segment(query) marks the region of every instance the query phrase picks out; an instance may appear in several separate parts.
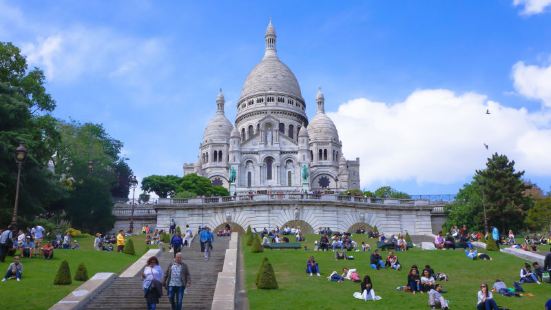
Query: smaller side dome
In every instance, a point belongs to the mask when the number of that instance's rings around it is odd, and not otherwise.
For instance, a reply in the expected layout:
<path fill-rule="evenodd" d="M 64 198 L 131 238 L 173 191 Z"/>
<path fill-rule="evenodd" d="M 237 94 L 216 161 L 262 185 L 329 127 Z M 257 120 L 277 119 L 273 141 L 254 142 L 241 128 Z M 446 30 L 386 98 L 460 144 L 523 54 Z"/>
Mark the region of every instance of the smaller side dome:
<path fill-rule="evenodd" d="M 209 142 L 209 140 L 220 140 L 227 141 L 230 137 L 233 127 L 230 121 L 225 117 L 224 112 L 224 105 L 225 101 L 221 88 L 219 92 L 216 99 L 217 111 L 215 115 L 209 122 L 204 132 L 203 141 L 205 142 Z"/>

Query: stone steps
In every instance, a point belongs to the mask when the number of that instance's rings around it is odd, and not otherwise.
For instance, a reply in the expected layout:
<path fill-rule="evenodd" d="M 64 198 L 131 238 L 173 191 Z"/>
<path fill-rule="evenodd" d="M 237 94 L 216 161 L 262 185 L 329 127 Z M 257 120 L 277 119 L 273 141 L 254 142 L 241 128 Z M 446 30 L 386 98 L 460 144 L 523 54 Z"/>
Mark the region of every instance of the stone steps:
<path fill-rule="evenodd" d="M 215 238 L 212 252 L 209 261 L 205 261 L 203 255 L 200 251 L 200 246 L 198 240 L 195 240 L 190 248 L 184 248 L 182 252 L 184 262 L 189 266 L 191 277 L 191 286 L 185 290 L 183 309 L 210 309 L 217 280 L 218 272 L 222 271 L 225 253 L 225 251 L 228 247 L 229 237 Z M 146 305 L 142 287 L 141 272 L 137 277 L 125 278 L 118 277 L 110 286 L 106 288 L 87 305 L 86 309 L 145 309 Z M 158 256 L 163 271 L 165 271 L 168 265 L 173 259 L 172 253 L 164 252 Z M 166 289 L 163 294 L 156 309 L 170 309 L 170 305 L 168 300 Z"/>

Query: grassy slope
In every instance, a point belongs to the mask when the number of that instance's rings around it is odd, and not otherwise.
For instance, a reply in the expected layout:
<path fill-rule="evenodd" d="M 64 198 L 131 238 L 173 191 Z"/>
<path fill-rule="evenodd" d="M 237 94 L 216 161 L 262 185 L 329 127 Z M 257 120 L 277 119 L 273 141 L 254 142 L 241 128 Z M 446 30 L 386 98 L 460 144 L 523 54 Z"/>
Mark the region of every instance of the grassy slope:
<path fill-rule="evenodd" d="M 22 282 L 11 280 L 0 284 L 0 309 L 47 309 L 74 289 L 83 283 L 73 280 L 78 264 L 85 263 L 90 277 L 98 272 L 121 272 L 143 254 L 145 250 L 144 236 L 133 236 L 136 253 L 136 256 L 112 252 L 101 252 L 93 250 L 93 238 L 88 236 L 77 239 L 81 245 L 81 250 L 54 250 L 54 259 L 48 261 L 41 258 L 22 259 L 24 270 Z M 69 262 L 73 283 L 66 286 L 53 286 L 53 281 L 60 264 L 64 258 Z M 8 266 L 12 261 L 12 257 L 7 257 L 5 263 L 0 263 L 1 278 L 5 275 Z"/>
<path fill-rule="evenodd" d="M 259 254 L 251 253 L 247 246 L 245 252 L 246 282 L 251 309 L 343 309 L 377 308 L 382 309 L 427 309 L 428 296 L 424 294 L 414 295 L 395 290 L 397 286 L 405 285 L 408 270 L 413 263 L 422 268 L 428 263 L 438 272 L 445 272 L 451 281 L 441 282 L 447 292 L 444 297 L 450 301 L 450 309 L 473 309 L 476 302 L 476 295 L 481 282 L 487 282 L 491 286 L 496 278 L 502 279 L 510 286 L 516 281 L 523 261 L 510 255 L 490 251 L 493 261 L 471 261 L 466 258 L 462 250 L 450 251 L 423 251 L 416 249 L 397 254 L 403 267 L 402 271 L 382 270 L 376 271 L 369 268 L 369 252 L 354 252 L 355 261 L 336 261 L 333 252 L 318 252 L 299 250 L 267 250 Z M 333 271 L 340 272 L 345 266 L 357 269 L 362 277 L 367 273 L 372 279 L 376 293 L 383 298 L 380 302 L 366 302 L 352 298 L 352 293 L 359 290 L 359 284 L 348 281 L 341 283 L 329 282 L 326 277 Z M 497 303 L 512 309 L 541 309 L 547 299 L 551 297 L 550 284 L 525 284 L 523 286 L 527 292 L 533 293 L 534 297 L 525 297 L 519 298 L 495 296 Z M 274 267 L 280 290 L 257 290 L 254 283 L 260 262 L 264 256 L 268 257 Z M 305 272 L 305 262 L 310 255 L 314 255 L 320 266 L 322 277 L 308 277 Z M 310 249 L 318 236 L 310 234 L 306 243 Z M 362 236 L 354 239 L 360 242 L 367 239 Z M 382 252 L 384 258 L 387 252 Z M 374 244 L 373 239 L 368 242 Z"/>

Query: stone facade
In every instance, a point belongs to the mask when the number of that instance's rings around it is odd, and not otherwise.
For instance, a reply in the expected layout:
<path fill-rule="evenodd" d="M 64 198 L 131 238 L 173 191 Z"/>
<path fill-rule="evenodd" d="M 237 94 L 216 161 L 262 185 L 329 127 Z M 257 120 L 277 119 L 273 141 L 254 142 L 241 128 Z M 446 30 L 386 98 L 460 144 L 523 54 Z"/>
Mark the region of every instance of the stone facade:
<path fill-rule="evenodd" d="M 255 66 L 246 79 L 236 106 L 237 114 L 234 126 L 224 115 L 225 98 L 221 90 L 216 99 L 217 111 L 215 115 L 209 122 L 204 133 L 197 162 L 184 164 L 184 174 L 195 173 L 207 177 L 216 185 L 221 185 L 229 189 L 232 194 L 254 191 L 279 192 L 298 192 L 323 190 L 340 191 L 360 188 L 359 160 L 346 160 L 342 153 L 342 144 L 333 121 L 325 114 L 324 106 L 325 98 L 320 89 L 316 96 L 317 112 L 310 122 L 305 112 L 306 103 L 302 96 L 300 87 L 294 74 L 278 57 L 276 49 L 276 32 L 270 21 L 265 36 L 265 53 L 260 63 Z"/>

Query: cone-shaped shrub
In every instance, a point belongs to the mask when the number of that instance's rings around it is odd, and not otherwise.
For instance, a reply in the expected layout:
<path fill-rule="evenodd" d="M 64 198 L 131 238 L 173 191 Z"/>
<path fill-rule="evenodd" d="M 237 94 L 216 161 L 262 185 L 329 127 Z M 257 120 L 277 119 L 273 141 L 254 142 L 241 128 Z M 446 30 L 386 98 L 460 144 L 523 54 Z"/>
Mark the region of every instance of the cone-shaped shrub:
<path fill-rule="evenodd" d="M 77 281 L 86 281 L 89 279 L 86 266 L 85 267 L 84 263 L 82 263 L 78 266 L 74 279 Z"/>
<path fill-rule="evenodd" d="M 56 276 L 54 280 L 54 285 L 68 285 L 72 283 L 70 270 L 68 262 L 65 259 L 61 264 L 57 272 Z"/>
<path fill-rule="evenodd" d="M 257 236 L 258 237 L 253 237 L 253 239 L 251 247 L 251 252 L 254 253 L 258 253 L 263 252 L 263 247 L 261 244 L 260 238 Z"/>
<path fill-rule="evenodd" d="M 373 232 L 376 233 L 378 233 L 379 232 L 377 226 L 374 226 L 373 228 Z"/>
<path fill-rule="evenodd" d="M 131 255 L 135 255 L 135 251 L 133 241 L 132 239 L 128 239 L 128 240 L 125 245 L 123 251 L 123 253 Z"/>
<path fill-rule="evenodd" d="M 496 244 L 495 240 L 492 239 L 494 238 L 489 237 L 486 241 L 486 250 L 489 251 L 499 251 L 499 249 Z"/>
<path fill-rule="evenodd" d="M 247 242 L 246 240 L 247 246 L 251 246 L 253 242 L 256 237 L 256 235 L 252 233 L 251 234 L 247 236 Z"/>
<path fill-rule="evenodd" d="M 176 227 L 176 233 L 180 233 L 181 235 L 181 229 L 179 225 Z"/>
<path fill-rule="evenodd" d="M 248 235 L 252 234 L 252 230 L 250 225 L 249 224 L 246 230 L 246 234 Z"/>
<path fill-rule="evenodd" d="M 166 244 L 170 243 L 170 235 L 167 233 L 163 233 L 161 236 L 161 241 Z"/>
<path fill-rule="evenodd" d="M 256 285 L 258 289 L 278 289 L 278 285 L 273 268 L 271 264 L 266 257 L 264 259 L 259 270 L 257 277 L 257 281 Z"/>

